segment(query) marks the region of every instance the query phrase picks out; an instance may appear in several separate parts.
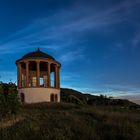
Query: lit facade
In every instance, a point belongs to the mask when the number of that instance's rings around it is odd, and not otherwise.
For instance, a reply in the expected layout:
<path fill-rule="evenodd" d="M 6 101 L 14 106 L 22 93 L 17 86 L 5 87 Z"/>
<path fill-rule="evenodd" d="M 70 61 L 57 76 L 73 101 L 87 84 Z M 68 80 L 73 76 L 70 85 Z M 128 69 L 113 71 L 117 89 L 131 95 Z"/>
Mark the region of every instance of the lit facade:
<path fill-rule="evenodd" d="M 60 70 L 61 64 L 58 62 L 51 56 L 46 53 L 43 52 L 38 49 L 37 51 L 29 53 L 25 55 L 20 59 L 16 61 L 17 68 L 18 72 L 18 93 L 20 98 L 23 103 L 29 103 L 48 102 L 60 102 Z"/>

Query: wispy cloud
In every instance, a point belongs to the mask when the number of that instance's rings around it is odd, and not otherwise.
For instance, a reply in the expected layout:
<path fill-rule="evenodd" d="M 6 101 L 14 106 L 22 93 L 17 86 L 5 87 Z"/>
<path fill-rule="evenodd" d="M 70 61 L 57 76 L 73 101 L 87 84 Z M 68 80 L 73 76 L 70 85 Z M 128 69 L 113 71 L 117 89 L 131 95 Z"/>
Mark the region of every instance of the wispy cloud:
<path fill-rule="evenodd" d="M 5 53 L 9 53 L 12 51 L 8 51 L 8 49 L 13 48 L 18 51 L 29 47 L 40 46 L 44 48 L 56 49 L 60 49 L 63 47 L 68 46 L 72 46 L 79 42 L 82 39 L 78 39 L 82 36 L 84 36 L 87 31 L 102 31 L 103 28 L 109 30 L 110 26 L 120 23 L 125 20 L 126 20 L 126 13 L 121 11 L 125 9 L 127 10 L 132 8 L 137 3 L 133 3 L 126 1 L 121 3 L 110 8 L 107 7 L 103 9 L 101 9 L 97 7 L 86 5 L 88 6 L 79 5 L 81 6 L 75 5 L 68 9 L 63 9 L 61 10 L 57 13 L 53 15 L 48 17 L 38 18 L 32 21 L 32 23 L 28 26 L 15 33 L 9 37 L 4 41 L 1 41 L 0 45 L 1 47 L 0 48 L 1 52 Z M 56 42 L 54 43 L 49 43 L 51 42 Z M 119 13 L 122 12 L 121 14 Z"/>
<path fill-rule="evenodd" d="M 64 73 L 64 72 L 61 71 L 61 87 L 68 87 L 66 88 L 70 87 L 69 88 L 77 89 L 77 88 L 79 85 L 80 83 L 81 85 L 83 80 L 80 74 L 76 72 L 72 72 L 68 71 Z"/>
<path fill-rule="evenodd" d="M 34 48 L 40 47 L 40 48 L 54 52 L 54 55 L 56 55 L 56 58 L 66 66 L 80 60 L 84 61 L 86 56 L 86 49 L 90 48 L 88 51 L 90 52 L 94 46 L 84 43 L 89 39 L 87 35 L 91 33 L 93 34 L 95 33 L 106 36 L 109 34 L 109 37 L 113 36 L 113 33 L 121 32 L 121 28 L 122 23 L 127 24 L 130 22 L 132 23 L 131 26 L 135 26 L 133 18 L 132 14 L 134 9 L 140 5 L 140 0 L 124 0 L 116 4 L 108 5 L 103 6 L 105 7 L 100 7 L 100 4 L 95 6 L 96 5 L 91 5 L 87 4 L 83 5 L 82 2 L 76 3 L 72 6 L 68 8 L 64 8 L 51 15 L 42 17 L 33 18 L 31 23 L 20 30 L 16 32 L 9 36 L 7 36 L 5 40 L 0 40 L 0 55 L 7 54 L 7 55 L 12 54 L 17 55 L 17 54 L 25 51 L 34 50 Z M 132 87 L 128 88 L 123 85 L 123 88 L 118 86 L 114 87 L 110 85 L 107 85 L 108 88 L 102 88 L 102 90 L 94 89 L 93 90 L 93 86 L 88 88 L 82 88 L 78 87 L 78 82 L 82 81 L 77 73 L 63 73 L 62 77 L 61 77 L 63 81 L 62 85 L 69 85 L 69 87 L 74 87 L 77 89 L 82 90 L 86 92 L 93 92 L 93 94 L 102 94 L 115 95 L 115 92 L 117 95 L 127 94 L 134 93 L 138 94 L 139 90 Z M 122 50 L 128 46 L 127 44 L 129 43 L 133 46 L 137 46 L 140 41 L 140 33 L 136 31 L 136 33 L 131 39 L 127 40 L 122 40 L 122 43 L 119 39 L 114 43 L 116 43 L 113 47 L 111 46 L 114 50 Z M 1 74 L 8 78 L 15 77 L 15 73 L 7 72 L 2 72 L 1 70 Z M 97 72 L 97 80 L 104 79 L 99 77 L 99 72 Z M 96 75 L 93 74 L 93 81 L 95 81 Z M 107 51 L 107 59 L 111 57 Z M 92 75 L 87 73 L 89 80 Z M 104 57 L 100 54 L 96 54 L 100 57 Z M 94 70 L 91 70 L 92 74 Z M 93 63 L 93 61 L 90 62 Z"/>
<path fill-rule="evenodd" d="M 73 50 L 68 52 L 61 55 L 59 59 L 60 59 L 60 62 L 67 64 L 70 62 L 72 62 L 76 60 L 81 60 L 85 59 L 85 55 L 83 49 L 79 49 L 77 50 Z"/>

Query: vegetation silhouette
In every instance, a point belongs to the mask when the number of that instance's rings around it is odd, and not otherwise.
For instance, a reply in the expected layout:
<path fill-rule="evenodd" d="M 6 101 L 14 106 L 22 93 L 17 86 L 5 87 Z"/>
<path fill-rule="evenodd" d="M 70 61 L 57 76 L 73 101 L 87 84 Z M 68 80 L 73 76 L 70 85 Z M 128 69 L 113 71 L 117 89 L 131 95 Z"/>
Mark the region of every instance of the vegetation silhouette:
<path fill-rule="evenodd" d="M 3 112 L 1 117 L 0 124 L 0 139 L 3 140 L 20 140 L 37 139 L 42 140 L 46 139 L 63 140 L 75 140 L 79 139 L 84 140 L 116 140 L 120 139 L 127 140 L 140 140 L 140 110 L 139 105 L 132 103 L 127 100 L 123 100 L 110 98 L 102 95 L 98 96 L 94 96 L 89 94 L 83 94 L 75 90 L 71 89 L 61 89 L 61 103 L 48 103 L 28 104 L 24 104 L 20 105 L 17 94 L 17 88 L 15 84 L 11 83 L 6 84 L 1 82 L 0 87 L 0 111 Z"/>

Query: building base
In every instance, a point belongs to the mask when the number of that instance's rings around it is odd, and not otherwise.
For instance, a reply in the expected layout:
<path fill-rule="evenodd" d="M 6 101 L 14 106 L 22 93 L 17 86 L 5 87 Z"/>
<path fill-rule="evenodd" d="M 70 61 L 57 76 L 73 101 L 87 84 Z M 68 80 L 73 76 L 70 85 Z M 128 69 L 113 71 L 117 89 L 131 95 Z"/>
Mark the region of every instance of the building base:
<path fill-rule="evenodd" d="M 48 88 L 43 88 L 39 87 L 41 88 L 22 88 L 18 89 L 18 93 L 21 101 L 23 103 L 33 103 L 48 102 L 60 102 L 60 89 Z"/>

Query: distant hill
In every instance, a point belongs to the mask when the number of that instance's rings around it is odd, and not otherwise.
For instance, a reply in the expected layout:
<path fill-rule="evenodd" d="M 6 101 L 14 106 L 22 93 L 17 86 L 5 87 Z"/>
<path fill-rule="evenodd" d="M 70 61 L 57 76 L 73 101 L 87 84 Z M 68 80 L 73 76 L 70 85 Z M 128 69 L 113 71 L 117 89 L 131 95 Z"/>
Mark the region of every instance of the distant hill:
<path fill-rule="evenodd" d="M 89 94 L 84 94 L 80 92 L 73 89 L 63 88 L 61 88 L 61 100 L 62 102 L 73 103 L 79 104 L 96 105 L 103 105 L 107 106 L 108 105 L 119 106 L 123 106 L 133 108 L 140 108 L 140 105 L 137 105 L 137 104 L 125 99 L 114 99 L 110 97 L 107 97 L 103 95 L 97 96 Z M 13 83 L 4 83 L 0 82 L 0 93 L 4 93 L 5 97 L 10 93 L 17 93 L 17 86 Z"/>
<path fill-rule="evenodd" d="M 1 89 L 0 98 L 0 140 L 17 140 L 37 140 L 35 139 L 44 140 L 105 140 L 140 140 L 140 111 L 139 106 L 127 100 L 113 99 L 102 95 L 98 96 L 88 94 L 84 94 L 75 90 L 71 89 L 61 89 L 61 103 L 49 103 L 27 104 L 19 105 L 18 101 L 16 96 L 13 96 L 15 92 L 15 85 L 2 85 L 6 87 L 4 91 L 1 85 L 0 87 Z M 6 98 L 2 95 L 7 94 Z"/>
<path fill-rule="evenodd" d="M 61 88 L 61 101 L 66 102 L 70 102 L 80 104 L 96 105 L 113 105 L 124 106 L 132 108 L 140 108 L 140 105 L 138 105 L 126 99 L 114 99 L 110 97 L 107 97 L 103 95 L 97 96 L 89 94 L 84 94 L 78 91 L 71 89 L 65 88 Z"/>

